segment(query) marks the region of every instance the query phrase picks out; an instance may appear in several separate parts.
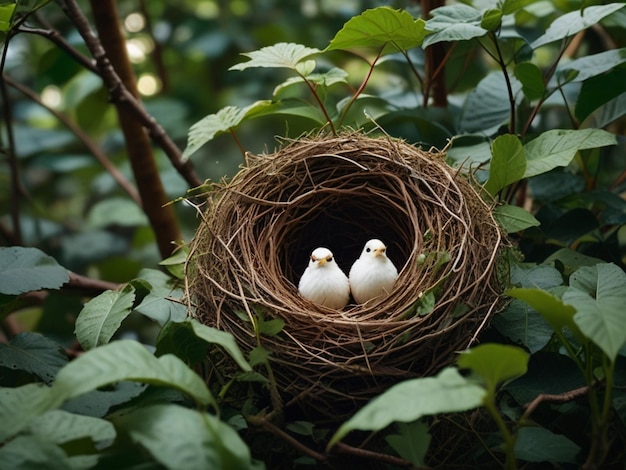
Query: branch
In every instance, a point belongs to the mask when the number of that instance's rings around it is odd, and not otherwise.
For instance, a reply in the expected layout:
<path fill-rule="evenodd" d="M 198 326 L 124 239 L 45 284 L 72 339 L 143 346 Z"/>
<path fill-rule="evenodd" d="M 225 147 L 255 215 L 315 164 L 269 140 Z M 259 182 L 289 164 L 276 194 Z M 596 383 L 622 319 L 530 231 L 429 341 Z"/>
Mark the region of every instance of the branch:
<path fill-rule="evenodd" d="M 353 447 L 340 442 L 335 444 L 334 448 L 343 453 L 371 460 L 375 460 L 393 465 L 404 467 L 412 467 L 412 463 L 401 458 L 395 456 Z"/>
<path fill-rule="evenodd" d="M 52 114 L 76 135 L 76 136 L 105 169 L 110 173 L 113 178 L 129 195 L 134 200 L 137 205 L 142 206 L 140 197 L 136 189 L 110 161 L 108 158 L 84 131 L 66 115 L 48 106 L 40 100 L 39 95 L 29 88 L 13 80 L 9 77 L 3 74 L 3 80 L 8 84 L 19 91 Z"/>
<path fill-rule="evenodd" d="M 183 161 L 181 152 L 164 130 L 139 102 L 131 92 L 127 89 L 107 58 L 106 53 L 100 42 L 91 29 L 87 20 L 74 0 L 58 0 L 59 5 L 76 26 L 86 45 L 95 59 L 98 72 L 108 88 L 113 102 L 119 104 L 123 103 L 126 110 L 146 128 L 150 136 L 165 153 L 174 167 L 191 187 L 201 186 L 203 182 L 196 174 L 190 159 Z"/>
<path fill-rule="evenodd" d="M 540 394 L 531 402 L 525 406 L 526 409 L 520 421 L 526 419 L 537 409 L 539 405 L 545 402 L 562 403 L 568 402 L 587 395 L 591 387 L 587 385 L 582 387 L 559 394 Z"/>

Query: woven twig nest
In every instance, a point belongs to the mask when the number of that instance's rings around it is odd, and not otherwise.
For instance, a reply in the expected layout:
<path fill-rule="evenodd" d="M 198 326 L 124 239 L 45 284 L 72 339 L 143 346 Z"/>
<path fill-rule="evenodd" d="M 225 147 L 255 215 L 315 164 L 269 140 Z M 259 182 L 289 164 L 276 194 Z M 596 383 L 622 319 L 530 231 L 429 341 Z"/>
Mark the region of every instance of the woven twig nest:
<path fill-rule="evenodd" d="M 249 155 L 247 165 L 229 182 L 216 186 L 209 196 L 209 204 L 193 243 L 188 274 L 190 295 L 196 304 L 198 318 L 206 324 L 232 333 L 245 353 L 260 345 L 271 352 L 270 362 L 278 390 L 287 405 L 291 403 L 314 407 L 332 415 L 356 406 L 401 379 L 432 374 L 453 361 L 455 352 L 466 348 L 494 310 L 500 292 L 496 266 L 503 238 L 488 205 L 483 201 L 467 178 L 448 166 L 440 153 L 423 151 L 400 140 L 352 133 L 334 137 L 322 136 L 291 141 L 273 154 Z M 331 248 L 340 267 L 347 272 L 369 238 L 378 238 L 386 242 L 388 255 L 401 272 L 389 297 L 363 305 L 349 304 L 342 312 L 317 306 L 299 296 L 296 286 L 314 248 L 321 246 Z M 274 319 L 281 319 L 285 326 L 276 335 L 258 334 L 258 323 Z"/>

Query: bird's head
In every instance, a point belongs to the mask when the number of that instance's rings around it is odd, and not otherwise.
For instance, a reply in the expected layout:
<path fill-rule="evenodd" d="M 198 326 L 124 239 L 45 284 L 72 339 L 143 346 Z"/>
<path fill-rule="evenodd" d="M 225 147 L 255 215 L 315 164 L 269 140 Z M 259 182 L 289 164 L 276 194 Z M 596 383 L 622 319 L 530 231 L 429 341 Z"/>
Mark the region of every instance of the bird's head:
<path fill-rule="evenodd" d="M 362 252 L 362 256 L 370 256 L 374 258 L 381 257 L 386 257 L 386 246 L 381 240 L 377 239 L 370 239 L 366 244 Z"/>
<path fill-rule="evenodd" d="M 328 248 L 320 247 L 315 249 L 312 253 L 310 257 L 309 266 L 315 268 L 324 266 L 327 263 L 333 263 L 333 254 Z"/>

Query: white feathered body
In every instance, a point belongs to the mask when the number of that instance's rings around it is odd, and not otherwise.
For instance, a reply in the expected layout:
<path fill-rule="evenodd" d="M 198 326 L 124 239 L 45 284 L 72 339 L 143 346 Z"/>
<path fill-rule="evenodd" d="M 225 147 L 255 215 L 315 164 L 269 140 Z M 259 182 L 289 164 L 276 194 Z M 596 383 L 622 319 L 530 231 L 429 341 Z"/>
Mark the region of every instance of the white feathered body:
<path fill-rule="evenodd" d="M 299 282 L 298 289 L 302 296 L 314 303 L 335 309 L 342 309 L 348 304 L 350 293 L 350 288 L 348 279 L 344 273 L 335 261 L 330 251 L 324 248 L 318 248 L 311 254 L 311 259 Z"/>
<path fill-rule="evenodd" d="M 398 275 L 397 269 L 393 263 L 386 255 L 386 247 L 380 240 L 374 239 L 367 242 L 361 255 L 354 263 L 351 268 L 349 274 L 349 281 L 353 298 L 357 303 L 361 304 L 375 298 L 387 295 L 391 292 Z"/>

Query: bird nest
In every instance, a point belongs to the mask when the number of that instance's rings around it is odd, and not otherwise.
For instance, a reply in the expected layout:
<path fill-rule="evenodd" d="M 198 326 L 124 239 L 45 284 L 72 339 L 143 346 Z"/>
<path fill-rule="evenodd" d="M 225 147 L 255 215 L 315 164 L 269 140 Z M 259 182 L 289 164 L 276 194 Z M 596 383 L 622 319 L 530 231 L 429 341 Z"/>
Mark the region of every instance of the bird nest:
<path fill-rule="evenodd" d="M 269 352 L 272 380 L 285 406 L 295 404 L 334 416 L 353 409 L 399 380 L 432 374 L 453 361 L 455 353 L 471 344 L 496 307 L 500 291 L 498 261 L 503 239 L 488 204 L 483 201 L 468 178 L 446 164 L 441 153 L 423 151 L 400 140 L 384 137 L 375 138 L 356 132 L 333 137 L 321 136 L 288 141 L 275 154 L 247 155 L 247 165 L 229 182 L 214 186 L 192 246 L 188 269 L 189 293 L 196 305 L 196 316 L 207 325 L 232 333 L 245 354 L 260 346 Z M 318 306 L 301 297 L 296 286 L 314 248 L 322 246 L 331 248 L 340 267 L 346 272 L 371 237 L 385 241 L 388 256 L 398 268 L 400 274 L 389 297 L 361 305 L 350 304 L 340 311 Z"/>

